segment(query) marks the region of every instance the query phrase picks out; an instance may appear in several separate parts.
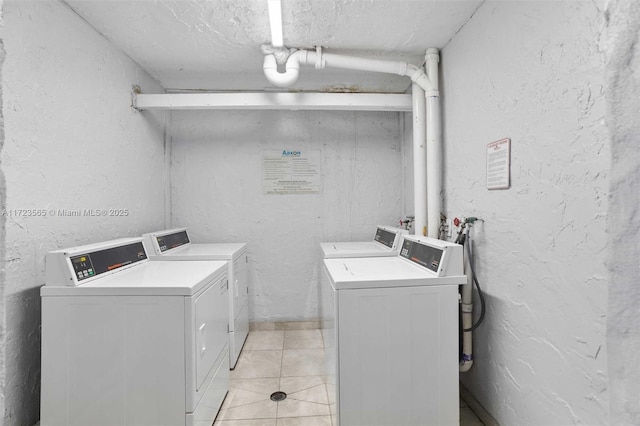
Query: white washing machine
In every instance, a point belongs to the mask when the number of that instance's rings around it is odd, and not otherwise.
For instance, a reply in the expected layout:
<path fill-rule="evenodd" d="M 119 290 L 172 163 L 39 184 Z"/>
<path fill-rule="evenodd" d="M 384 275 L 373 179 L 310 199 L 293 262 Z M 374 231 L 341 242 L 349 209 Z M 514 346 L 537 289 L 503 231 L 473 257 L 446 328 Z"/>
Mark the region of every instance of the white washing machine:
<path fill-rule="evenodd" d="M 208 426 L 212 424 L 227 392 L 229 383 L 227 326 L 228 318 L 228 296 L 227 263 L 222 261 L 198 262 L 149 262 L 140 237 L 53 251 L 46 255 L 46 285 L 41 288 L 42 307 L 41 425 L 187 425 Z"/>
<path fill-rule="evenodd" d="M 234 369 L 249 332 L 248 283 L 249 279 L 246 243 L 191 244 L 186 228 L 173 229 L 143 234 L 143 242 L 151 260 L 176 261 L 200 261 L 223 260 L 228 263 L 229 291 L 229 336 L 230 368 Z"/>
<path fill-rule="evenodd" d="M 323 324 L 334 327 L 324 332 L 329 336 L 326 345 L 335 347 L 327 349 L 327 362 L 328 374 L 335 377 L 336 423 L 342 425 L 385 426 L 392 425 L 459 425 L 458 350 L 458 285 L 466 283 L 466 278 L 463 274 L 463 257 L 462 246 L 430 238 L 405 235 L 399 254 L 394 257 L 325 259 L 321 301 L 325 312 L 331 312 L 331 319 Z"/>
<path fill-rule="evenodd" d="M 373 257 L 390 256 L 396 256 L 400 247 L 402 236 L 407 234 L 407 230 L 388 226 L 377 226 L 376 232 L 372 241 L 358 242 L 346 242 L 322 243 L 320 244 L 323 254 L 323 258 Z"/>

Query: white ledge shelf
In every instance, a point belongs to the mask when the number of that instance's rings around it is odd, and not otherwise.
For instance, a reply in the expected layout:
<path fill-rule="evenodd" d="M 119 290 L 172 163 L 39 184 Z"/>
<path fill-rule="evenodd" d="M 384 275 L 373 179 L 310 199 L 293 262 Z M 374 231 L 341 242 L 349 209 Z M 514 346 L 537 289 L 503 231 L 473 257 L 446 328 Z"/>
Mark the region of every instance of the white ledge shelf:
<path fill-rule="evenodd" d="M 410 94 L 352 93 L 306 93 L 249 92 L 245 93 L 192 93 L 170 94 L 133 94 L 133 107 L 139 110 L 204 110 L 208 109 L 217 110 L 327 110 L 350 111 L 412 111 L 412 100 Z"/>

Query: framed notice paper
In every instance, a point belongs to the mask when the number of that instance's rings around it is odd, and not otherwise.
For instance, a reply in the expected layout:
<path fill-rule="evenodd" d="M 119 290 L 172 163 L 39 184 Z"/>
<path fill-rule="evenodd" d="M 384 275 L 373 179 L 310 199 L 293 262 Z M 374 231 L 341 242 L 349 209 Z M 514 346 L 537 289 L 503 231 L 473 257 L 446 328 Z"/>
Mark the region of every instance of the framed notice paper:
<path fill-rule="evenodd" d="M 491 190 L 498 189 L 508 189 L 510 186 L 510 141 L 509 137 L 487 144 L 486 165 L 486 169 L 487 189 Z"/>

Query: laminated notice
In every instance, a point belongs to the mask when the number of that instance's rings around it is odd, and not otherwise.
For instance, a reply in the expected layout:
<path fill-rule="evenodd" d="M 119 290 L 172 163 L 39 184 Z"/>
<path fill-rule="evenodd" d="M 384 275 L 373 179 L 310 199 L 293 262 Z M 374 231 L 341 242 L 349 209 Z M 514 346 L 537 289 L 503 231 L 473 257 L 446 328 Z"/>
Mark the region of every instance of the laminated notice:
<path fill-rule="evenodd" d="M 487 180 L 487 189 L 491 190 L 496 189 L 508 189 L 510 186 L 510 141 L 509 137 L 501 140 L 490 143 L 487 146 L 486 162 L 487 166 L 486 176 Z"/>
<path fill-rule="evenodd" d="M 267 151 L 263 152 L 263 186 L 265 195 L 292 194 L 319 194 L 321 191 L 321 150 L 300 150 L 284 149 L 276 151 Z"/>

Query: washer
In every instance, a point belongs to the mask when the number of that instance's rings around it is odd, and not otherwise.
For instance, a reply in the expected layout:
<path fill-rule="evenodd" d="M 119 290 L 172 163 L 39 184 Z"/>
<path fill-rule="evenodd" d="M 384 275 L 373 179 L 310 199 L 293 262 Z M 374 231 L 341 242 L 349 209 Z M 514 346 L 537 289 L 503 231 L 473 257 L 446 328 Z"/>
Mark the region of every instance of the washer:
<path fill-rule="evenodd" d="M 327 364 L 329 375 L 336 376 L 337 425 L 424 425 L 428 424 L 459 425 L 458 352 L 458 285 L 464 284 L 462 246 L 430 238 L 405 235 L 399 254 L 394 257 L 325 259 L 321 301 L 327 320 L 323 322 L 328 345 Z"/>
<path fill-rule="evenodd" d="M 196 262 L 149 262 L 140 237 L 53 251 L 46 255 L 46 285 L 41 288 L 42 307 L 41 425 L 95 424 L 132 425 L 212 425 L 228 389 L 229 382 L 227 325 L 228 317 L 228 292 L 227 263 L 222 261 Z"/>
<path fill-rule="evenodd" d="M 402 236 L 407 234 L 407 230 L 388 226 L 377 226 L 376 232 L 372 241 L 358 242 L 346 242 L 322 243 L 320 244 L 323 254 L 323 258 L 375 257 L 390 256 L 396 256 L 400 247 Z"/>
<path fill-rule="evenodd" d="M 227 262 L 230 286 L 229 290 L 229 334 L 230 368 L 234 369 L 249 331 L 248 286 L 248 260 L 246 243 L 191 244 L 186 227 L 143 234 L 143 242 L 151 260 L 176 261 L 200 261 L 223 260 Z"/>

